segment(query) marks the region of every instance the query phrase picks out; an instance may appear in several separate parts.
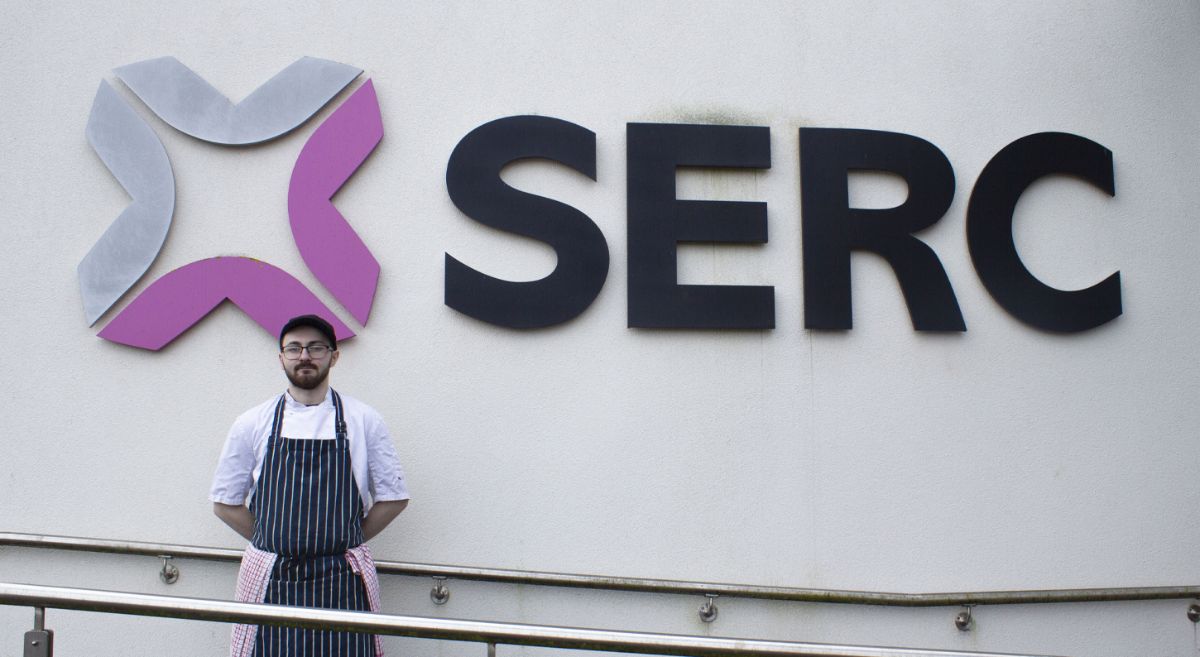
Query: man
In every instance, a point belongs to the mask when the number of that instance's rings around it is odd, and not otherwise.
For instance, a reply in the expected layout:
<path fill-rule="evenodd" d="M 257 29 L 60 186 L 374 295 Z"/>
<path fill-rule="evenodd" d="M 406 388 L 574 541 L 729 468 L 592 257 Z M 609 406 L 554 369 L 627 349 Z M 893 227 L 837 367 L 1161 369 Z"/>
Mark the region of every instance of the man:
<path fill-rule="evenodd" d="M 281 330 L 279 360 L 290 383 L 286 391 L 239 416 L 230 430 L 214 478 L 210 496 L 216 516 L 249 541 L 239 574 L 236 600 L 340 609 L 378 611 L 378 580 L 369 549 L 363 543 L 379 533 L 406 507 L 409 497 L 401 467 L 383 421 L 375 410 L 330 388 L 328 377 L 339 356 L 334 331 L 328 322 L 313 314 L 291 318 Z M 276 655 L 359 657 L 382 657 L 381 642 L 372 635 L 265 626 L 234 626 L 232 657 L 272 657 Z"/>

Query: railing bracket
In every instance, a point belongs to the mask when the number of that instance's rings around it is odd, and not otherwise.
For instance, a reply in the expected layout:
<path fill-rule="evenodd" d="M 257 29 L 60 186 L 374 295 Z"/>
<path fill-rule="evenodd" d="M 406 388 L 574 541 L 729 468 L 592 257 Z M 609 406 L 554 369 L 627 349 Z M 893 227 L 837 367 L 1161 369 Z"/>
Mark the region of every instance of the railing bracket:
<path fill-rule="evenodd" d="M 171 563 L 172 555 L 158 555 L 163 562 L 163 566 L 159 573 L 160 580 L 169 585 L 174 583 L 179 580 L 180 573 L 179 569 Z"/>
<path fill-rule="evenodd" d="M 53 657 L 53 631 L 45 629 L 45 607 L 34 607 L 34 629 L 24 634 L 23 657 Z"/>
<path fill-rule="evenodd" d="M 712 623 L 718 618 L 719 610 L 715 603 L 718 594 L 712 593 L 706 593 L 706 600 L 699 608 L 698 613 L 701 620 L 706 623 Z"/>
<path fill-rule="evenodd" d="M 1194 623 L 1200 623 L 1200 599 L 1190 605 L 1187 612 L 1187 616 L 1190 621 Z"/>
<path fill-rule="evenodd" d="M 450 592 L 445 582 L 447 578 L 444 576 L 432 576 L 434 583 L 430 593 L 430 598 L 435 605 L 442 605 L 446 604 L 450 596 Z"/>
<path fill-rule="evenodd" d="M 973 628 L 974 620 L 972 612 L 973 604 L 964 605 L 964 609 L 957 614 L 954 620 L 955 625 L 959 631 L 967 632 Z"/>

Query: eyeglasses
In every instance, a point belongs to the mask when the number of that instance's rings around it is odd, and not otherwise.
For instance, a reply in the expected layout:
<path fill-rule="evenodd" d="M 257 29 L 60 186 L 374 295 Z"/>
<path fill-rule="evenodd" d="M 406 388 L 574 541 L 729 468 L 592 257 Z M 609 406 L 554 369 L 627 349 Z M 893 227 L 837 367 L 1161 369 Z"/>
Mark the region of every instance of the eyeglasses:
<path fill-rule="evenodd" d="M 281 351 L 285 358 L 289 360 L 296 360 L 300 358 L 302 353 L 307 350 L 309 357 L 314 360 L 320 360 L 327 356 L 332 350 L 329 345 L 322 343 L 313 343 L 308 345 L 302 346 L 298 344 L 290 344 L 284 347 Z"/>

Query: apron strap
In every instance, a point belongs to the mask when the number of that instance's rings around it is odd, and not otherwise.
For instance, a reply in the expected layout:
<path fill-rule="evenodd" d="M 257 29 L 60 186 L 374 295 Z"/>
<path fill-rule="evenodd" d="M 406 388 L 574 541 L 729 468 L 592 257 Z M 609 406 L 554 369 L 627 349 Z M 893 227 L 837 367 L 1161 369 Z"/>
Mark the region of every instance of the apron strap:
<path fill-rule="evenodd" d="M 342 441 L 347 439 L 347 426 L 344 417 L 343 407 L 341 397 L 336 391 L 331 389 L 332 398 L 335 411 L 335 424 L 336 440 Z"/>
<path fill-rule="evenodd" d="M 286 391 L 280 397 L 275 407 L 270 438 L 275 439 L 280 438 L 281 434 L 286 398 Z"/>

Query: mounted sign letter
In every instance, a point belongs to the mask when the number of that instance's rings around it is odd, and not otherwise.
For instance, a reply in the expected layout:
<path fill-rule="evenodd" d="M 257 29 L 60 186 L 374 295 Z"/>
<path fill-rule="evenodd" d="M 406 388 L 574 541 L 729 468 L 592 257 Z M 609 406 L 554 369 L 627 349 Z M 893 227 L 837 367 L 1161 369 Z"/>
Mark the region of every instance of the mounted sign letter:
<path fill-rule="evenodd" d="M 1068 174 L 1078 176 L 1110 196 L 1115 195 L 1112 151 L 1081 136 L 1063 133 L 1038 133 L 1018 139 L 1001 150 L 985 167 L 975 185 L 967 210 L 967 230 L 968 246 L 976 271 L 991 296 L 1012 316 L 1037 328 L 1059 332 L 1078 332 L 1097 327 L 1119 316 L 1122 312 L 1120 273 L 1116 272 L 1091 287 L 1076 291 L 1062 291 L 1044 284 L 1025 267 L 1017 252 L 1012 234 L 1013 212 L 1024 190 L 1035 181 L 1050 174 Z"/>
<path fill-rule="evenodd" d="M 319 127 L 302 149 L 294 166 L 288 190 L 288 209 L 293 237 L 307 266 L 360 323 L 366 324 L 372 305 L 381 268 L 367 247 L 330 200 L 373 151 L 384 134 L 379 106 L 372 82 L 368 80 Z"/>
<path fill-rule="evenodd" d="M 553 246 L 558 258 L 555 270 L 541 280 L 517 283 L 484 275 L 446 253 L 445 260 L 445 304 L 476 319 L 511 328 L 538 328 L 562 323 L 579 315 L 592 303 L 605 283 L 609 262 L 608 246 L 602 232 L 587 215 L 563 203 L 514 189 L 503 182 L 499 173 L 508 163 L 527 158 L 544 158 L 559 162 L 594 180 L 596 176 L 595 134 L 578 125 L 550 117 L 517 116 L 498 119 L 478 127 L 461 140 L 450 156 L 446 173 L 447 190 L 454 204 L 465 214 L 484 225 L 536 239 Z"/>
<path fill-rule="evenodd" d="M 87 139 L 106 166 L 133 200 L 108 228 L 80 262 L 77 269 L 86 318 L 89 326 L 95 323 L 148 269 L 157 257 L 170 227 L 175 203 L 175 181 L 167 153 L 154 131 L 127 105 L 107 82 L 102 81 L 97 91 L 86 129 Z"/>
<path fill-rule="evenodd" d="M 677 267 L 677 246 L 679 242 L 767 243 L 767 203 L 756 202 L 680 200 L 676 198 L 676 175 L 678 167 L 725 167 L 765 169 L 772 165 L 768 127 L 631 123 L 627 125 L 628 327 L 635 328 L 774 329 L 774 290 L 773 286 L 679 285 Z"/>
<path fill-rule="evenodd" d="M 850 255 L 855 249 L 876 253 L 885 259 L 894 271 L 904 297 L 914 329 L 921 331 L 963 331 L 967 330 L 947 273 L 933 250 L 912 234 L 937 223 L 953 201 L 955 185 L 953 170 L 947 158 L 934 144 L 911 135 L 873 130 L 801 128 L 800 141 L 805 328 L 813 329 L 852 329 Z M 909 193 L 906 201 L 898 207 L 882 209 L 849 208 L 847 174 L 856 170 L 884 171 L 899 175 L 907 182 Z"/>
<path fill-rule="evenodd" d="M 272 335 L 276 335 L 288 318 L 304 314 L 317 314 L 330 319 L 339 341 L 355 334 L 306 288 L 292 276 L 268 263 L 246 257 L 217 257 L 191 263 L 162 276 L 136 298 L 99 333 L 100 338 L 150 350 L 159 350 L 191 327 L 227 298 Z"/>
<path fill-rule="evenodd" d="M 263 142 L 287 133 L 305 122 L 361 73 L 361 69 L 322 59 L 303 57 L 287 67 L 256 89 L 240 103 L 234 104 L 200 76 L 173 57 L 161 57 L 116 68 L 117 75 L 156 114 L 174 128 L 203 141 L 228 145 L 242 145 Z"/>

